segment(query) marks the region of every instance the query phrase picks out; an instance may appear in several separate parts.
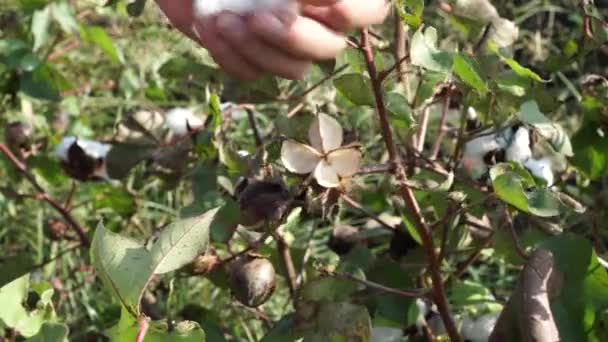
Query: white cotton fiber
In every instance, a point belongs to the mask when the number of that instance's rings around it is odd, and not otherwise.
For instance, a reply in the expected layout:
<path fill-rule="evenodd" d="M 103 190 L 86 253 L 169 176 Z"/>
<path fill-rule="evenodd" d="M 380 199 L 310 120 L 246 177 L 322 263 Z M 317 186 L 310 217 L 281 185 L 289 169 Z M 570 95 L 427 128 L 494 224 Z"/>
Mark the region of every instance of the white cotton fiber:
<path fill-rule="evenodd" d="M 246 14 L 258 10 L 269 10 L 285 5 L 290 4 L 293 0 L 193 0 L 193 6 L 194 12 L 197 17 L 204 17 L 214 15 L 224 11 L 228 11 L 240 14 Z"/>
<path fill-rule="evenodd" d="M 512 161 L 517 162 L 521 164 L 525 163 L 527 160 L 531 158 L 532 152 L 530 148 L 530 137 L 529 130 L 525 127 L 519 127 L 518 129 L 512 138 L 508 148 L 506 150 L 506 161 Z"/>
<path fill-rule="evenodd" d="M 552 164 L 550 158 L 534 159 L 531 158 L 524 163 L 524 167 L 528 169 L 532 175 L 538 178 L 545 180 L 548 186 L 553 185 L 554 181 L 554 175 L 552 169 Z"/>
<path fill-rule="evenodd" d="M 202 126 L 203 122 L 201 118 L 197 117 L 193 111 L 189 109 L 185 108 L 175 108 L 168 111 L 165 115 L 165 126 L 170 130 L 177 136 L 183 136 L 188 134 L 189 128 L 192 129 Z"/>

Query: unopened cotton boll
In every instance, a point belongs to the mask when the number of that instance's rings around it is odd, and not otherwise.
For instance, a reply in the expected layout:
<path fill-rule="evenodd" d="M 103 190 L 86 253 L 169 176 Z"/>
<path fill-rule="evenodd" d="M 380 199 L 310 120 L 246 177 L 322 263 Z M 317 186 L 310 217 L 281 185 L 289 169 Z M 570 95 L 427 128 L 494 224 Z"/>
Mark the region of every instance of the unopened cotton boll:
<path fill-rule="evenodd" d="M 258 10 L 270 10 L 285 5 L 293 3 L 293 0 L 193 0 L 193 8 L 194 12 L 197 17 L 205 17 L 214 15 L 224 11 L 228 11 L 240 14 L 246 14 Z"/>
<path fill-rule="evenodd" d="M 203 120 L 196 116 L 192 110 L 185 108 L 175 108 L 168 111 L 165 116 L 165 126 L 175 134 L 179 136 L 183 136 L 188 134 L 190 130 L 197 128 L 203 125 Z"/>
<path fill-rule="evenodd" d="M 531 158 L 524 163 L 524 167 L 530 171 L 532 175 L 538 178 L 542 179 L 546 182 L 549 187 L 554 183 L 554 175 L 552 169 L 552 164 L 550 158 L 533 159 Z"/>
<path fill-rule="evenodd" d="M 530 146 L 530 137 L 529 130 L 525 127 L 519 127 L 512 138 L 510 143 L 506 151 L 506 161 L 513 161 L 522 164 L 532 157 L 532 152 Z"/>

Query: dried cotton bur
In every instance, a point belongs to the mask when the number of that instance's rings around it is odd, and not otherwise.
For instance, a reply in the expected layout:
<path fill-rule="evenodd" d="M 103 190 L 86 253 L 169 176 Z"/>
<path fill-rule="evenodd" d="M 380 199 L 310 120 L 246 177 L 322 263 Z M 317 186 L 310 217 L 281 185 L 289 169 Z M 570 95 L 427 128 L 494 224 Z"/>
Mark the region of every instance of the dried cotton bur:
<path fill-rule="evenodd" d="M 291 0 L 193 0 L 193 10 L 196 16 L 200 18 L 215 15 L 225 11 L 233 12 L 239 14 L 246 14 L 260 10 L 273 10 L 282 7 L 295 6 L 296 2 Z"/>
<path fill-rule="evenodd" d="M 310 145 L 305 144 L 291 140 L 287 140 L 283 143 L 281 151 L 281 159 L 286 169 L 291 172 L 302 175 L 311 173 L 319 185 L 326 188 L 335 188 L 343 185 L 355 174 L 360 170 L 362 155 L 358 145 L 351 144 L 343 147 L 343 130 L 341 125 L 329 115 L 321 113 L 315 119 L 309 128 L 308 135 Z"/>

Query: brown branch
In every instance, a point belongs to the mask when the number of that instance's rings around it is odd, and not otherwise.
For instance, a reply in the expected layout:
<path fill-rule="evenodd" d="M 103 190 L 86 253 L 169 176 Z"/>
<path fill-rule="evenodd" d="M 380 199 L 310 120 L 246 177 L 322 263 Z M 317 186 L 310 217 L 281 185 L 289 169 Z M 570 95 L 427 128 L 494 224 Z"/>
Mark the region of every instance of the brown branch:
<path fill-rule="evenodd" d="M 350 274 L 342 273 L 333 273 L 332 276 L 338 279 L 356 282 L 364 285 L 367 287 L 375 289 L 383 292 L 392 294 L 407 298 L 418 297 L 423 297 L 429 294 L 429 290 L 403 290 L 389 287 L 370 281 L 358 278 Z"/>
<path fill-rule="evenodd" d="M 439 123 L 438 129 L 438 133 L 434 142 L 429 159 L 434 161 L 438 156 L 442 141 L 445 135 L 446 129 L 445 131 L 451 96 L 451 85 L 449 85 L 443 98 L 442 110 L 441 117 Z"/>
<path fill-rule="evenodd" d="M 366 216 L 380 224 L 382 226 L 389 230 L 393 231 L 396 229 L 390 225 L 386 222 L 378 217 L 375 213 L 364 207 L 349 196 L 345 194 L 341 194 L 341 198 L 348 204 L 353 208 L 361 212 Z"/>
<path fill-rule="evenodd" d="M 44 188 L 40 185 L 32 174 L 27 170 L 27 166 L 18 159 L 5 144 L 0 144 L 0 150 L 8 159 L 13 165 L 31 184 L 39 193 L 34 196 L 36 199 L 45 201 L 53 207 L 68 223 L 76 233 L 78 235 L 82 245 L 87 247 L 90 246 L 90 242 L 85 230 L 75 219 L 68 210 L 55 199 L 48 194 Z"/>
<path fill-rule="evenodd" d="M 451 341 L 456 342 L 462 341 L 461 337 L 455 324 L 450 312 L 447 300 L 440 269 L 431 233 L 422 215 L 420 208 L 412 190 L 407 184 L 407 176 L 399 157 L 384 103 L 382 91 L 382 85 L 379 79 L 367 30 L 363 29 L 361 35 L 362 47 L 375 97 L 377 113 L 380 121 L 382 133 L 389 154 L 390 162 L 396 162 L 395 176 L 398 183 L 401 194 L 408 209 L 413 218 L 427 256 L 432 283 L 433 299 L 438 309 Z"/>
<path fill-rule="evenodd" d="M 247 113 L 250 126 L 253 132 L 256 146 L 259 150 L 263 148 L 263 140 L 255 120 L 255 115 L 253 109 L 246 107 L 245 110 Z"/>
<path fill-rule="evenodd" d="M 288 285 L 290 292 L 292 298 L 294 298 L 298 287 L 297 282 L 297 275 L 293 261 L 289 250 L 289 246 L 283 238 L 278 232 L 272 233 L 272 235 L 277 245 L 277 249 L 285 271 Z"/>

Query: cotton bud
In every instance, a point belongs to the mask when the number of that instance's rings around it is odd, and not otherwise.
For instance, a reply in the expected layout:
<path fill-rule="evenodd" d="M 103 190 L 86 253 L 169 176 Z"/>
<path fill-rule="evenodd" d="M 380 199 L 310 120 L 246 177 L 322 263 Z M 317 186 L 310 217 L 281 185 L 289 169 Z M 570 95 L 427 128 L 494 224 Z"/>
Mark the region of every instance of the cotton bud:
<path fill-rule="evenodd" d="M 55 151 L 56 156 L 60 159 L 62 166 L 69 175 L 74 178 L 82 181 L 103 179 L 110 180 L 106 168 L 105 159 L 112 146 L 97 141 L 81 139 L 71 136 L 64 138 L 58 146 Z"/>
<path fill-rule="evenodd" d="M 290 0 L 193 0 L 193 9 L 196 16 L 200 18 L 219 14 L 220 12 L 227 11 L 233 12 L 239 14 L 247 14 L 257 10 L 269 10 L 294 3 Z"/>
<path fill-rule="evenodd" d="M 193 130 L 199 128 L 204 125 L 202 119 L 195 115 L 195 114 L 192 110 L 185 108 L 175 108 L 168 111 L 165 115 L 165 126 L 173 133 L 178 136 L 184 136 Z"/>
<path fill-rule="evenodd" d="M 252 254 L 248 254 L 238 258 L 230 264 L 229 276 L 230 280 L 230 286 L 235 297 L 243 304 L 250 307 L 258 307 L 267 301 L 273 294 L 276 284 L 276 273 L 272 264 L 268 259 Z"/>

